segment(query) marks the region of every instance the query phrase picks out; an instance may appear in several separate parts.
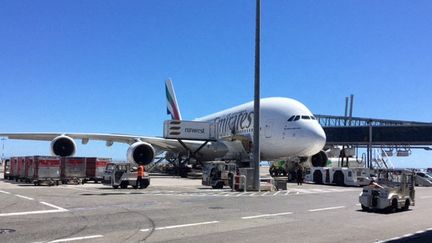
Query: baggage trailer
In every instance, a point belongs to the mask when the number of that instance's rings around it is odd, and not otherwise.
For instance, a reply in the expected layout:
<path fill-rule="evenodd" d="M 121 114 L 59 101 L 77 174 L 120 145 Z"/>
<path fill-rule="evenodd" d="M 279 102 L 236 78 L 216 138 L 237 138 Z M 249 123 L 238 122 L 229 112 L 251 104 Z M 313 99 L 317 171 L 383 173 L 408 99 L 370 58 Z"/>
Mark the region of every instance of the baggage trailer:
<path fill-rule="evenodd" d="M 25 177 L 25 157 L 18 157 L 17 162 L 17 167 L 15 181 L 24 181 Z"/>
<path fill-rule="evenodd" d="M 86 178 L 86 158 L 84 157 L 65 157 L 61 159 L 61 180 L 63 184 L 68 184 L 66 183 L 72 182 L 76 184 L 81 184 Z"/>
<path fill-rule="evenodd" d="M 25 164 L 24 172 L 24 176 L 23 180 L 27 183 L 29 183 L 33 182 L 34 172 L 34 157 L 36 156 L 27 156 L 25 157 L 24 166 Z"/>
<path fill-rule="evenodd" d="M 103 177 L 107 164 L 112 162 L 112 158 L 105 158 L 89 157 L 87 158 L 86 159 L 86 177 L 85 182 L 89 181 L 93 181 L 96 183 L 103 180 Z"/>
<path fill-rule="evenodd" d="M 50 186 L 54 185 L 58 185 L 60 180 L 60 170 L 61 160 L 59 157 L 51 156 L 34 156 L 31 170 L 33 170 L 33 175 L 32 179 L 31 179 L 36 186 L 46 183 Z"/>
<path fill-rule="evenodd" d="M 17 157 L 11 157 L 10 160 L 10 171 L 8 179 L 10 180 L 14 180 L 16 176 L 17 167 L 18 159 Z"/>

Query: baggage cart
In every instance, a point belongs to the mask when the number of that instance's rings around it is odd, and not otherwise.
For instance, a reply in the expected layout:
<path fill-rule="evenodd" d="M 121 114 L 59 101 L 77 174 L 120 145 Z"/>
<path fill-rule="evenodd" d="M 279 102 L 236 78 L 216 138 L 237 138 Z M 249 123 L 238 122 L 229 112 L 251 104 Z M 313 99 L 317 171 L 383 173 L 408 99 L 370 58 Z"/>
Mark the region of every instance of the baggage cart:
<path fill-rule="evenodd" d="M 25 157 L 24 166 L 25 166 L 24 171 L 24 176 L 23 180 L 27 183 L 29 183 L 33 182 L 34 172 L 34 156 L 27 156 Z"/>
<path fill-rule="evenodd" d="M 25 177 L 25 157 L 18 157 L 17 161 L 16 174 L 15 181 L 24 181 Z"/>
<path fill-rule="evenodd" d="M 33 174 L 33 181 L 34 185 L 39 185 L 45 183 L 49 185 L 58 185 L 60 180 L 60 169 L 61 161 L 59 157 L 49 156 L 35 156 L 33 166 L 34 173 Z"/>
<path fill-rule="evenodd" d="M 61 159 L 61 180 L 63 184 L 72 183 L 76 184 L 80 184 L 85 180 L 86 176 L 86 158 L 84 157 L 65 157 Z"/>
<path fill-rule="evenodd" d="M 107 164 L 112 162 L 112 158 L 105 158 L 89 157 L 87 158 L 86 159 L 86 177 L 85 181 L 95 181 L 93 182 L 97 183 L 100 181 L 102 181 L 105 170 Z"/>

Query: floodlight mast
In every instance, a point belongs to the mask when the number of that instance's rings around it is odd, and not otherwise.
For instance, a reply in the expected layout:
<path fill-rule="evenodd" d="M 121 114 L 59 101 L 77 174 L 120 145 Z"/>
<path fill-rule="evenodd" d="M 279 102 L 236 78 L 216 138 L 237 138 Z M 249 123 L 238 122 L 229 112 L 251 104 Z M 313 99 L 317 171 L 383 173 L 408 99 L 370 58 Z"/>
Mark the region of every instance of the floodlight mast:
<path fill-rule="evenodd" d="M 261 0 L 256 0 L 256 18 L 255 53 L 255 68 L 254 91 L 254 121 L 253 144 L 253 157 L 254 179 L 254 190 L 259 190 L 260 184 L 259 174 L 260 152 L 260 140 L 259 136 L 260 130 L 260 21 L 261 13 L 260 15 L 261 5 Z"/>

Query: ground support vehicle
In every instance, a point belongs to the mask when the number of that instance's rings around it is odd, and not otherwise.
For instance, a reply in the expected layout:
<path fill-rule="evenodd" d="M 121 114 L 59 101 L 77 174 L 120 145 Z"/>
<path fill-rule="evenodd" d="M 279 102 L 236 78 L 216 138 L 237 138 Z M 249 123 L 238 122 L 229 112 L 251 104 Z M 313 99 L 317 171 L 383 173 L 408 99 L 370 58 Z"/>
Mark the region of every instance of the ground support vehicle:
<path fill-rule="evenodd" d="M 210 186 L 214 189 L 221 189 L 225 186 L 232 186 L 233 182 L 232 182 L 234 174 L 236 173 L 236 163 L 227 163 L 224 161 L 212 161 L 204 163 L 202 173 L 202 185 L 206 186 Z"/>
<path fill-rule="evenodd" d="M 370 169 L 361 167 L 356 167 L 352 168 L 346 167 L 312 167 L 306 169 L 305 182 L 313 182 L 317 184 L 332 184 L 340 186 L 363 186 L 368 185 L 371 180 L 371 173 Z"/>
<path fill-rule="evenodd" d="M 72 183 L 77 184 L 81 184 L 86 178 L 86 158 L 84 157 L 65 157 L 61 159 L 61 180 L 63 184 Z"/>
<path fill-rule="evenodd" d="M 98 183 L 100 181 L 102 181 L 106 166 L 108 163 L 112 162 L 111 158 L 104 158 L 88 157 L 85 159 L 86 177 L 84 181 L 84 182 L 91 181 L 95 181 L 93 182 Z"/>
<path fill-rule="evenodd" d="M 8 180 L 10 175 L 10 160 L 8 159 L 6 159 L 3 163 L 4 168 L 3 169 L 4 177 L 2 177 L 6 180 Z"/>
<path fill-rule="evenodd" d="M 103 177 L 102 184 L 111 186 L 116 189 L 120 187 L 120 188 L 124 189 L 128 187 L 129 185 L 136 189 L 138 188 L 137 183 L 137 165 L 126 162 L 121 163 L 108 163 L 105 170 Z M 148 172 L 145 172 L 143 179 L 143 188 L 142 189 L 147 188 L 150 184 L 150 178 Z"/>
<path fill-rule="evenodd" d="M 269 168 L 269 172 L 272 177 L 282 176 L 286 176 L 290 173 L 289 172 L 287 168 L 287 162 L 282 160 L 283 161 L 277 161 L 273 162 Z"/>
<path fill-rule="evenodd" d="M 384 210 L 388 212 L 394 212 L 398 210 L 408 210 L 410 206 L 415 206 L 415 193 L 414 184 L 415 176 L 413 172 L 407 171 L 386 170 L 386 171 L 378 171 L 378 181 L 372 181 L 369 185 L 364 187 L 359 197 L 359 201 L 363 211 L 372 210 Z"/>
<path fill-rule="evenodd" d="M 432 186 L 432 176 L 427 173 L 419 171 L 417 172 L 416 173 L 415 182 L 415 186 L 423 186 L 428 187 Z"/>
<path fill-rule="evenodd" d="M 60 177 L 60 170 L 61 160 L 59 157 L 51 156 L 33 156 L 33 163 L 31 168 L 29 168 L 29 175 L 33 170 L 33 175 L 30 180 L 36 185 L 47 184 L 51 186 L 54 185 L 59 185 Z"/>

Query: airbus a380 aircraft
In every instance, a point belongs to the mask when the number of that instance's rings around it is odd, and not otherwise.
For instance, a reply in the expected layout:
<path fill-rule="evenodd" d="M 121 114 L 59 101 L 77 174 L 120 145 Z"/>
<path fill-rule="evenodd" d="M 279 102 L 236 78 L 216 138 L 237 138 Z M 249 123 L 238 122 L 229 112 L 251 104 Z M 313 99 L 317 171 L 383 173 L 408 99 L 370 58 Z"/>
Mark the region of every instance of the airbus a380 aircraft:
<path fill-rule="evenodd" d="M 320 153 L 325 144 L 326 138 L 324 131 L 309 109 L 301 103 L 293 99 L 285 98 L 264 98 L 260 100 L 261 108 L 260 148 L 262 160 L 270 161 L 295 157 L 308 157 Z M 178 140 L 159 137 L 147 137 L 134 135 L 79 133 L 0 133 L 0 137 L 6 137 L 10 139 L 37 140 L 51 141 L 51 153 L 58 156 L 73 156 L 77 150 L 75 140 L 81 140 L 82 144 L 86 144 L 91 140 L 99 140 L 106 141 L 107 146 L 111 146 L 114 142 L 125 143 L 130 145 L 127 151 L 127 160 L 145 165 L 151 163 L 157 154 L 164 152 L 178 157 L 187 155 L 188 151 L 182 146 Z M 218 126 L 218 136 L 216 141 L 207 143 L 194 157 L 200 161 L 209 161 L 217 159 L 228 160 L 237 160 L 248 157 L 249 147 L 253 137 L 253 102 L 250 102 L 197 119 L 197 121 L 206 121 Z M 174 120 L 181 120 L 181 116 L 171 80 L 166 80 L 166 89 L 168 112 Z M 184 140 L 184 144 L 193 151 L 198 148 L 205 142 Z"/>

